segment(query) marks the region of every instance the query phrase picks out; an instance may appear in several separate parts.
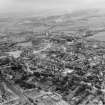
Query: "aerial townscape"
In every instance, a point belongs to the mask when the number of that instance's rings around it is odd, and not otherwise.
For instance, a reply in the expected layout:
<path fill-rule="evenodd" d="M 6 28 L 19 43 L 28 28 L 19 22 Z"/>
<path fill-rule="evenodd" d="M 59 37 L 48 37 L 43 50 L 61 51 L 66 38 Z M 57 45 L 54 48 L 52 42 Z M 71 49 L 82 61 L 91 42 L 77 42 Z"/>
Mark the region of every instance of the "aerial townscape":
<path fill-rule="evenodd" d="M 0 20 L 0 105 L 105 105 L 105 12 L 103 13 L 98 10 L 87 10 L 79 11 L 72 13 L 42 17 L 43 16 L 36 17 L 32 16 L 24 17 L 5 17 L 7 18 L 1 17 Z"/>

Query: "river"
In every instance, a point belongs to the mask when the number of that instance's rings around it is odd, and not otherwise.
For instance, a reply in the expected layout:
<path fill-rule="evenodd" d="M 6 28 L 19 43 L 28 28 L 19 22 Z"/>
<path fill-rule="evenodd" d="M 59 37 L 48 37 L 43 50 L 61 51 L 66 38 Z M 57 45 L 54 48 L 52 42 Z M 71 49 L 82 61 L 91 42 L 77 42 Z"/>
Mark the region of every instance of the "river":
<path fill-rule="evenodd" d="M 93 35 L 95 36 L 91 36 L 88 38 L 93 38 L 93 39 L 101 41 L 105 41 L 105 32 L 100 32 L 100 33 Z"/>

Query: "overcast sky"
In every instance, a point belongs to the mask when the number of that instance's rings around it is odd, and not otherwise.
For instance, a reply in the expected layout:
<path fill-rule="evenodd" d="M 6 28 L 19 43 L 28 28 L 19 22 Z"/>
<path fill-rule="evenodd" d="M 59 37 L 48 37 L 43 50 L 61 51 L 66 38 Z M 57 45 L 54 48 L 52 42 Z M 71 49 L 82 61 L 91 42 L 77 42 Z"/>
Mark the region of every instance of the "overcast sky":
<path fill-rule="evenodd" d="M 82 9 L 93 8 L 97 8 L 95 7 L 101 8 L 105 6 L 105 0 L 0 0 L 0 13 L 7 12 L 7 13 L 10 12 L 22 12 L 26 11 L 24 12 L 31 11 L 37 11 L 37 12 L 41 10 L 51 9 L 66 10 L 71 10 L 78 9 L 76 10 Z"/>

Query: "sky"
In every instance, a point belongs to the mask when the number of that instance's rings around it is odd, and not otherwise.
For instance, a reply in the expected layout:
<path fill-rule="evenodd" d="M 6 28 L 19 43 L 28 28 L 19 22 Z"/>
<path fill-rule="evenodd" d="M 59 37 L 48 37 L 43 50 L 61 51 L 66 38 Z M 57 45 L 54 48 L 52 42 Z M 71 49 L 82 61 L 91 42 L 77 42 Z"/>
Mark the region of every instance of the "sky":
<path fill-rule="evenodd" d="M 71 10 L 69 11 L 83 9 L 97 8 L 101 8 L 105 6 L 105 0 L 0 0 L 0 13 L 18 12 L 26 12 L 33 11 L 37 12 L 43 10 L 51 9 L 60 10 Z"/>

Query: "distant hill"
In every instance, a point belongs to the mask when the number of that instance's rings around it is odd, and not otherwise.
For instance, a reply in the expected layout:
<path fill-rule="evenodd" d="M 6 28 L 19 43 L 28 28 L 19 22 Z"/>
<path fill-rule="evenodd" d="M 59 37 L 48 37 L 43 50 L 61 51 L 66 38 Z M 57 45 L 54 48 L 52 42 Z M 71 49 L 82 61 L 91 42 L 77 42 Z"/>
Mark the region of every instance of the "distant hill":
<path fill-rule="evenodd" d="M 47 9 L 49 10 L 45 9 L 47 10 L 43 10 L 36 12 L 37 11 L 32 11 L 18 12 L 12 12 L 4 13 L 0 13 L 0 16 L 5 17 L 39 17 L 37 16 L 45 17 L 49 16 L 62 15 L 67 13 L 71 13 L 71 11 L 64 10 L 52 9 Z"/>
<path fill-rule="evenodd" d="M 0 21 L 0 32 L 2 32 L 11 33 L 9 32 L 16 33 L 26 32 L 30 31 L 29 32 L 33 31 L 36 32 L 43 32 L 47 31 L 54 32 L 58 32 L 71 33 L 75 34 L 78 30 L 82 30 L 84 31 L 89 30 L 93 31 L 98 29 L 99 30 L 104 28 L 105 24 L 104 20 L 105 18 L 105 13 L 104 9 L 98 10 L 100 9 L 92 9 L 84 10 L 74 11 L 74 12 L 58 10 L 54 9 L 55 10 L 45 10 L 35 13 L 36 12 L 20 13 L 16 13 L 9 15 L 6 14 L 1 16 Z M 3 16 L 5 17 L 2 17 Z"/>

